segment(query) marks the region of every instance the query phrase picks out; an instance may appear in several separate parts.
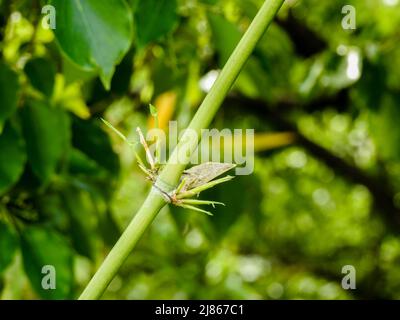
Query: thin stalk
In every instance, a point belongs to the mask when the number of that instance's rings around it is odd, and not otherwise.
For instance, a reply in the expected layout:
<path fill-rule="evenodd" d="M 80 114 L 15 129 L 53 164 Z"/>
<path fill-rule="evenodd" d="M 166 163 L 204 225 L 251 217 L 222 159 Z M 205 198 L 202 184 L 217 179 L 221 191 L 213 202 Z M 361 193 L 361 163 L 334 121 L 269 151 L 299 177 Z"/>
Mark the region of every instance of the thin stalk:
<path fill-rule="evenodd" d="M 206 190 L 211 188 L 219 184 L 232 180 L 235 177 L 231 176 L 227 176 L 222 178 L 211 181 L 207 183 L 184 192 L 178 193 L 177 194 L 176 198 L 178 199 L 182 199 L 195 196 Z"/>
<path fill-rule="evenodd" d="M 152 189 L 145 201 L 126 229 L 112 249 L 94 276 L 91 280 L 82 294 L 79 298 L 81 300 L 99 299 L 129 254 L 133 249 L 142 235 L 161 209 L 165 204 L 165 199 L 154 189 Z"/>
<path fill-rule="evenodd" d="M 197 132 L 199 138 L 201 129 L 208 127 L 226 96 L 255 47 L 282 5 L 285 0 L 266 0 L 224 67 L 215 83 L 194 116 L 188 128 Z M 161 209 L 167 202 L 163 195 L 153 187 L 142 206 L 120 238 L 114 246 L 105 260 L 87 286 L 79 298 L 83 300 L 99 299 L 141 237 Z M 162 171 L 157 181 L 160 185 L 169 186 L 171 190 L 177 185 L 182 173 L 189 161 L 192 152 L 198 144 L 199 139 L 190 134 L 184 134 L 174 150 L 167 164 Z"/>

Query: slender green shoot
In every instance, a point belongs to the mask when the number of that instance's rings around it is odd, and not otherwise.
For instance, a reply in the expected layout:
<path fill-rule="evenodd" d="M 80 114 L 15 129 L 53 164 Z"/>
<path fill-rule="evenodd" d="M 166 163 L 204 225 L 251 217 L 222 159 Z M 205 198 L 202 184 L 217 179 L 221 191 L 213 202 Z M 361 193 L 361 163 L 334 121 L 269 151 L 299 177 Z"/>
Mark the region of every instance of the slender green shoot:
<path fill-rule="evenodd" d="M 139 143 L 137 142 L 132 142 L 127 139 L 125 135 L 124 135 L 118 130 L 109 122 L 106 120 L 102 118 L 100 118 L 102 122 L 116 134 L 129 145 L 129 146 L 134 147 Z"/>

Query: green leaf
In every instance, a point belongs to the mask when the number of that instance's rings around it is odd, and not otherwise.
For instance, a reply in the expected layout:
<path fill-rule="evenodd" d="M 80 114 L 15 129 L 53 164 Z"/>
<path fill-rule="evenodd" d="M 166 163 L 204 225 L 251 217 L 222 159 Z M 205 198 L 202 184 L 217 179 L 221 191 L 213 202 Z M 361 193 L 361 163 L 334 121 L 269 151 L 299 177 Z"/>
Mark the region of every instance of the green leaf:
<path fill-rule="evenodd" d="M 24 70 L 34 88 L 43 93 L 46 97 L 51 97 L 53 93 L 56 70 L 55 66 L 52 60 L 50 60 L 43 58 L 37 58 L 29 61 L 26 65 Z"/>
<path fill-rule="evenodd" d="M 28 159 L 33 171 L 44 183 L 48 182 L 55 172 L 68 147 L 70 138 L 70 127 L 68 115 L 61 109 L 52 108 L 41 102 L 35 102 L 24 107 L 21 114 L 23 126 L 23 130 L 27 147 Z"/>
<path fill-rule="evenodd" d="M 25 271 L 35 291 L 44 299 L 66 299 L 71 298 L 72 289 L 74 281 L 73 274 L 73 260 L 72 251 L 65 240 L 59 235 L 53 231 L 45 228 L 35 227 L 29 227 L 24 230 L 21 237 L 21 246 L 23 258 L 23 263 Z M 47 274 L 42 272 L 42 268 L 47 265 L 54 266 L 56 273 L 56 289 L 43 289 L 42 284 L 43 277 Z"/>
<path fill-rule="evenodd" d="M 147 0 L 145 1 L 139 1 L 136 5 L 135 17 L 138 46 L 143 47 L 150 43 L 158 40 L 172 31 L 177 21 L 177 0 Z"/>
<path fill-rule="evenodd" d="M 9 226 L 4 223 L 0 221 L 0 275 L 7 267 L 12 261 L 18 246 L 18 241 L 16 235 L 10 230 Z"/>
<path fill-rule="evenodd" d="M 5 192 L 13 185 L 18 181 L 23 172 L 26 160 L 25 145 L 21 135 L 9 124 L 5 126 L 5 128 L 3 132 L 0 136 L 0 195 Z"/>
<path fill-rule="evenodd" d="M 0 133 L 2 132 L 5 121 L 13 114 L 17 107 L 19 87 L 18 77 L 17 74 L 4 64 L 0 62 Z"/>
<path fill-rule="evenodd" d="M 56 8 L 57 14 L 57 27 L 55 30 L 55 36 L 62 50 L 68 57 L 82 68 L 89 70 L 98 70 L 104 86 L 109 89 L 112 77 L 114 73 L 116 65 L 121 62 L 124 56 L 129 50 L 133 36 L 133 27 L 132 14 L 128 5 L 122 0 L 109 0 L 105 1 L 93 0 L 72 0 L 68 1 L 60 0 L 52 0 L 51 3 Z"/>

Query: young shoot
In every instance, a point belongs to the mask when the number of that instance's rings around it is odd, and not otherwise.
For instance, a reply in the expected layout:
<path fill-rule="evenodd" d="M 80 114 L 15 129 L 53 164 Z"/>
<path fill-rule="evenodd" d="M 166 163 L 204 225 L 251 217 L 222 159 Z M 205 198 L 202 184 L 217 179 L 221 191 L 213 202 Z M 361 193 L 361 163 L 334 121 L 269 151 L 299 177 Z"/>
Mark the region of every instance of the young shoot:
<path fill-rule="evenodd" d="M 219 184 L 232 180 L 234 176 L 228 176 L 214 180 L 216 178 L 234 168 L 235 164 L 213 162 L 209 162 L 194 166 L 189 169 L 184 171 L 181 177 L 180 183 L 176 189 L 169 193 L 155 186 L 161 165 L 157 158 L 153 158 L 145 138 L 140 128 L 138 126 L 136 130 L 139 136 L 139 142 L 144 148 L 150 168 L 147 168 L 143 161 L 135 151 L 135 154 L 139 167 L 146 175 L 146 176 L 152 183 L 164 196 L 171 204 L 192 210 L 212 215 L 212 213 L 196 206 L 203 205 L 210 205 L 214 207 L 217 205 L 224 205 L 223 203 L 214 201 L 193 199 L 192 197 L 197 197 L 203 191 L 211 188 Z M 100 119 L 131 147 L 137 146 L 138 142 L 131 142 L 118 130 L 107 121 L 103 119 Z M 156 123 L 158 122 L 157 110 L 154 106 L 150 105 L 150 110 L 151 114 L 154 118 Z M 160 147 L 157 145 L 157 149 Z"/>

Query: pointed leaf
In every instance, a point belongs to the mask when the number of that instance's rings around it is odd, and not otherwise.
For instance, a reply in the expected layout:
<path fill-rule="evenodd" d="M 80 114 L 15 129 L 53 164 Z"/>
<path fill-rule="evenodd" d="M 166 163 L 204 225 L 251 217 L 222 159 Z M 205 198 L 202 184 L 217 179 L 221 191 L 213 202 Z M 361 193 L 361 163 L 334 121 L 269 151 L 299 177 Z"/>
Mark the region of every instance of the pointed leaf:
<path fill-rule="evenodd" d="M 149 104 L 150 114 L 151 112 L 152 117 L 157 117 L 158 115 L 158 111 L 156 107 L 151 104 Z"/>
<path fill-rule="evenodd" d="M 93 0 L 52 0 L 51 4 L 55 6 L 57 14 L 57 26 L 55 30 L 55 34 L 58 42 L 64 53 L 73 61 L 81 67 L 88 70 L 98 70 L 104 86 L 108 89 L 117 64 L 122 61 L 123 57 L 129 50 L 133 36 L 133 27 L 132 14 L 130 9 L 124 0 L 109 0 L 105 1 Z"/>
<path fill-rule="evenodd" d="M 204 213 L 210 216 L 212 216 L 214 215 L 210 212 L 199 208 L 195 206 L 183 204 L 179 204 L 180 207 L 191 210 L 199 212 Z"/>

